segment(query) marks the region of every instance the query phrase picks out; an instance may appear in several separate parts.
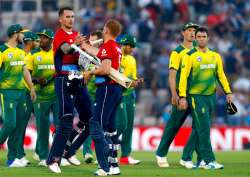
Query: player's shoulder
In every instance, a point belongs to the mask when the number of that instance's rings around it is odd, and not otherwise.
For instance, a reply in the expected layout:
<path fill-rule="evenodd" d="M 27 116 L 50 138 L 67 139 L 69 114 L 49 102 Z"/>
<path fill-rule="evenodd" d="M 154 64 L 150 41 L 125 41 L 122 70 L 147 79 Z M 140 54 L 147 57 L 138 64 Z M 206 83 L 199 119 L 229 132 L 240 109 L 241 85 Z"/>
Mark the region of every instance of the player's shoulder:
<path fill-rule="evenodd" d="M 174 52 L 178 53 L 178 54 L 185 50 L 185 47 L 181 45 L 178 45 L 174 50 Z"/>
<path fill-rule="evenodd" d="M 2 44 L 1 46 L 0 44 L 0 52 L 2 52 L 2 53 L 8 49 L 9 48 L 6 44 Z"/>
<path fill-rule="evenodd" d="M 41 48 L 39 47 L 31 51 L 31 55 L 34 55 L 40 52 L 41 50 Z"/>
<path fill-rule="evenodd" d="M 208 48 L 210 53 L 217 55 L 219 55 L 219 54 L 216 49 L 210 48 Z"/>
<path fill-rule="evenodd" d="M 190 56 L 197 52 L 197 49 L 195 48 L 193 48 L 187 52 L 187 55 Z"/>

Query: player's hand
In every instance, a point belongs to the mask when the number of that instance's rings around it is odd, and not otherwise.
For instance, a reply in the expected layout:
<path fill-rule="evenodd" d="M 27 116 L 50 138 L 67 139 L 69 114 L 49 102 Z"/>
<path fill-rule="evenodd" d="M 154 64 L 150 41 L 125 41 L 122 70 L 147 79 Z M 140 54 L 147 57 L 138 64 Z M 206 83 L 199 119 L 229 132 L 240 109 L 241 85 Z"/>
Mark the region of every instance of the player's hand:
<path fill-rule="evenodd" d="M 90 48 L 90 43 L 89 45 L 88 41 L 82 41 L 81 45 L 80 46 L 81 49 L 84 50 L 88 51 L 89 46 Z"/>
<path fill-rule="evenodd" d="M 74 44 L 78 45 L 82 45 L 80 44 L 84 41 L 85 37 L 80 34 L 78 34 L 78 35 L 75 39 Z"/>
<path fill-rule="evenodd" d="M 179 97 L 177 93 L 174 93 L 171 98 L 171 102 L 173 106 L 174 105 L 177 106 L 179 101 Z"/>
<path fill-rule="evenodd" d="M 135 88 L 139 86 L 144 83 L 144 78 L 140 78 L 132 82 L 132 83 L 130 87 L 134 87 Z"/>
<path fill-rule="evenodd" d="M 47 79 L 43 78 L 38 78 L 38 84 L 43 87 L 44 86 L 47 84 Z"/>
<path fill-rule="evenodd" d="M 188 104 L 186 98 L 180 98 L 179 100 L 179 104 L 178 109 L 182 110 L 186 110 L 188 108 Z"/>
<path fill-rule="evenodd" d="M 226 97 L 227 102 L 229 103 L 233 102 L 233 94 L 227 94 Z"/>
<path fill-rule="evenodd" d="M 85 71 L 83 74 L 85 84 L 90 80 L 92 76 L 93 76 L 92 71 Z"/>
<path fill-rule="evenodd" d="M 36 94 L 34 87 L 32 87 L 30 88 L 30 92 L 31 100 L 34 102 L 35 101 L 37 97 Z"/>

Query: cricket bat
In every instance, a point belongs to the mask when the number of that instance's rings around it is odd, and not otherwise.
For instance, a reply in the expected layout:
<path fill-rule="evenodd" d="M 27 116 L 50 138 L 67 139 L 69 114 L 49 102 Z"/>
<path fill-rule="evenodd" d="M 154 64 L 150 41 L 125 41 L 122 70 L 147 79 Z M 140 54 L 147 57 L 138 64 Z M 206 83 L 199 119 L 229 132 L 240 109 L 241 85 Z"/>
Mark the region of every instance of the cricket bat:
<path fill-rule="evenodd" d="M 108 76 L 113 80 L 122 86 L 126 88 L 129 88 L 131 85 L 133 81 L 127 77 L 125 76 L 117 70 L 116 70 L 113 68 L 111 68 L 110 73 Z M 101 63 L 101 60 L 95 56 L 92 56 L 89 54 L 80 49 L 79 47 L 74 44 L 71 45 L 71 47 L 76 50 L 75 51 L 79 52 L 80 55 L 82 55 L 97 67 L 100 67 Z"/>

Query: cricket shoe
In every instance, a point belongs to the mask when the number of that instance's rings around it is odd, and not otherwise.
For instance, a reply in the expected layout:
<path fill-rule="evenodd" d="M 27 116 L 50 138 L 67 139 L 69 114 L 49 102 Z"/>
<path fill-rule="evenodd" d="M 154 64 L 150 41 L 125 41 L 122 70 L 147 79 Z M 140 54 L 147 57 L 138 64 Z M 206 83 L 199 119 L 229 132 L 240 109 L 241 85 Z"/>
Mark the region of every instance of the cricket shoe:
<path fill-rule="evenodd" d="M 67 159 L 68 161 L 69 162 L 73 165 L 78 166 L 82 163 L 77 159 L 75 155 L 74 155 Z"/>
<path fill-rule="evenodd" d="M 49 168 L 52 172 L 57 173 L 61 173 L 61 170 L 58 164 L 59 163 L 54 162 L 56 163 L 54 163 L 50 165 L 48 165 Z"/>
<path fill-rule="evenodd" d="M 207 163 L 204 169 L 208 169 L 206 170 L 213 169 L 223 169 L 224 167 L 224 165 L 217 163 L 219 162 L 214 161 L 213 162 L 209 162 L 208 165 Z"/>
<path fill-rule="evenodd" d="M 179 165 L 181 165 L 188 169 L 193 169 L 197 168 L 196 165 L 194 165 L 192 161 L 185 161 L 181 159 L 179 163 L 181 164 Z"/>
<path fill-rule="evenodd" d="M 96 176 L 108 176 L 110 172 L 107 172 L 102 169 L 98 169 L 94 174 Z"/>
<path fill-rule="evenodd" d="M 31 164 L 31 162 L 27 159 L 25 158 L 27 157 L 22 157 L 24 158 L 19 159 L 22 163 L 26 164 L 26 166 Z"/>
<path fill-rule="evenodd" d="M 41 160 L 38 164 L 38 166 L 42 166 L 47 167 L 46 160 Z"/>
<path fill-rule="evenodd" d="M 161 157 L 156 155 L 157 162 L 158 166 L 162 168 L 166 168 L 169 167 L 169 164 L 166 157 Z"/>
<path fill-rule="evenodd" d="M 88 153 L 87 152 L 84 156 L 84 159 L 85 163 L 90 164 L 88 163 L 92 163 L 94 159 L 92 154 Z"/>
<path fill-rule="evenodd" d="M 123 165 L 136 165 L 140 163 L 142 161 L 138 160 L 137 160 L 131 157 L 121 157 L 120 160 L 120 164 Z"/>
<path fill-rule="evenodd" d="M 34 153 L 33 158 L 34 160 L 39 161 L 40 161 L 40 159 L 38 155 L 39 154 Z"/>
<path fill-rule="evenodd" d="M 110 171 L 108 175 L 120 175 L 121 173 L 119 167 L 115 167 L 111 166 L 110 169 Z"/>
<path fill-rule="evenodd" d="M 201 168 L 205 169 L 206 165 L 206 162 L 204 160 L 200 160 L 202 161 L 199 161 L 196 165 L 197 168 Z"/>
<path fill-rule="evenodd" d="M 63 158 L 62 157 L 60 165 L 63 166 L 70 166 L 71 165 L 68 161 L 67 159 Z"/>
<path fill-rule="evenodd" d="M 8 167 L 12 167 L 10 168 L 15 167 L 26 167 L 27 165 L 23 163 L 22 162 L 20 159 L 15 158 L 13 162 L 11 164 L 10 163 Z"/>

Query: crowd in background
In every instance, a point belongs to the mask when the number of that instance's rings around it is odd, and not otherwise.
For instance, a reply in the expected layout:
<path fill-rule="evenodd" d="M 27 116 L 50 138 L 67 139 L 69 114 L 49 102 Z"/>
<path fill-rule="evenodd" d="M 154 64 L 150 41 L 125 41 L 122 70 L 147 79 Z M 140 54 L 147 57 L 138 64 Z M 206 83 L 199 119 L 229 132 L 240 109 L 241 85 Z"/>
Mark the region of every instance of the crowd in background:
<path fill-rule="evenodd" d="M 83 34 L 88 34 L 96 29 L 100 29 L 104 22 L 109 18 L 114 17 L 120 21 L 123 25 L 123 33 L 129 33 L 135 35 L 138 41 L 138 45 L 135 54 L 137 59 L 138 75 L 144 77 L 145 81 L 144 86 L 137 91 L 137 123 L 147 123 L 150 117 L 154 119 L 153 123 L 157 124 L 169 120 L 169 113 L 170 109 L 168 83 L 168 65 L 170 52 L 182 41 L 181 30 L 182 25 L 190 21 L 209 28 L 210 32 L 210 38 L 209 47 L 216 50 L 222 55 L 224 62 L 224 68 L 231 83 L 235 96 L 235 103 L 238 108 L 238 113 L 233 116 L 228 116 L 225 110 L 225 96 L 219 88 L 218 93 L 216 112 L 212 123 L 218 125 L 250 125 L 250 25 L 250 0 L 137 0 L 100 0 L 92 1 L 88 0 L 86 1 L 79 1 L 81 7 L 76 15 L 77 17 L 76 28 Z M 57 16 L 50 15 L 59 8 L 56 6 L 47 6 L 43 8 L 43 14 L 35 20 L 35 22 L 26 26 L 34 31 L 38 31 L 44 27 L 48 27 L 56 30 L 58 27 Z M 0 30 L 0 42 L 6 40 L 5 30 Z M 6 29 L 2 19 L 0 13 L 0 29 Z M 189 124 L 190 120 L 186 122 Z"/>

